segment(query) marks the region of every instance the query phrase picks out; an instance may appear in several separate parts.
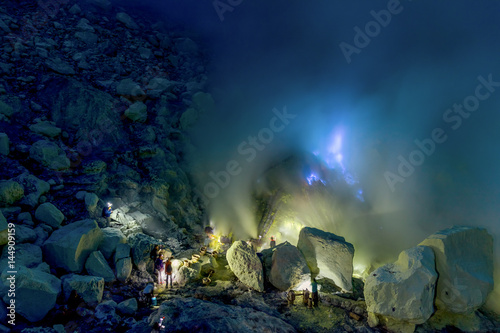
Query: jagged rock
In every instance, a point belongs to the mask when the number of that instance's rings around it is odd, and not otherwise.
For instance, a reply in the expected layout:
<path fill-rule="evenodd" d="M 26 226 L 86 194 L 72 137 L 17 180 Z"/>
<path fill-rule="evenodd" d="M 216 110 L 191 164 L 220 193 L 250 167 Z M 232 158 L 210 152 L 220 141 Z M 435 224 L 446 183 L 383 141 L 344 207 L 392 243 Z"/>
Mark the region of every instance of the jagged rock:
<path fill-rule="evenodd" d="M 114 258 L 114 259 L 115 264 L 118 260 L 125 258 L 129 258 L 130 256 L 131 248 L 129 244 L 123 243 L 118 243 L 116 246 L 116 250 Z"/>
<path fill-rule="evenodd" d="M 138 303 L 136 299 L 137 298 L 131 298 L 124 301 L 123 301 L 117 305 L 117 309 L 121 314 L 130 315 L 134 315 L 138 308 Z"/>
<path fill-rule="evenodd" d="M 127 28 L 132 29 L 139 29 L 139 27 L 129 15 L 123 12 L 119 12 L 121 13 L 117 13 L 116 16 L 117 21 L 118 21 L 124 24 Z"/>
<path fill-rule="evenodd" d="M 103 234 L 103 239 L 100 245 L 99 244 L 99 249 L 106 259 L 110 259 L 113 254 L 117 248 L 118 244 L 126 243 L 126 238 L 120 230 L 116 228 L 109 227 L 101 229 Z M 126 257 L 128 257 L 130 252 L 130 246 L 128 249 L 128 253 Z"/>
<path fill-rule="evenodd" d="M 41 246 L 39 247 L 43 246 L 44 242 L 48 239 L 49 235 L 47 231 L 40 225 L 35 228 L 34 231 L 36 233 L 37 237 L 36 242 L 35 240 L 34 245 Z"/>
<path fill-rule="evenodd" d="M 51 117 L 56 123 L 58 127 L 62 128 L 71 135 L 79 139 L 77 145 L 81 151 L 85 154 L 95 146 L 114 147 L 119 144 L 127 144 L 128 138 L 124 132 L 120 119 L 121 112 L 119 110 L 117 103 L 112 96 L 107 93 L 67 77 L 53 77 L 44 82 L 44 88 L 39 91 L 37 97 L 45 107 L 51 111 Z"/>
<path fill-rule="evenodd" d="M 8 135 L 5 133 L 0 133 L 0 155 L 8 155 L 10 151 L 10 143 Z"/>
<path fill-rule="evenodd" d="M 17 182 L 13 180 L 8 180 L 6 181 L 0 181 L 0 206 L 9 206 L 23 198 L 24 194 L 24 187 Z"/>
<path fill-rule="evenodd" d="M 150 259 L 151 251 L 155 245 L 161 245 L 164 244 L 154 238 L 141 233 L 137 233 L 132 235 L 128 237 L 128 243 L 132 250 L 132 259 L 134 264 L 139 270 L 144 271 L 153 271 L 153 262 L 151 258 Z M 172 252 L 168 249 L 165 249 L 165 256 L 170 256 Z"/>
<path fill-rule="evenodd" d="M 76 27 L 77 30 L 84 31 L 93 32 L 96 30 L 88 23 L 90 23 L 88 19 L 82 18 L 78 23 Z"/>
<path fill-rule="evenodd" d="M 59 228 L 61 224 L 64 219 L 64 214 L 56 207 L 51 203 L 47 202 L 42 204 L 36 209 L 35 214 L 35 218 L 39 221 L 48 225 L 55 229 Z"/>
<path fill-rule="evenodd" d="M 118 95 L 129 96 L 140 97 L 145 95 L 144 91 L 142 90 L 140 86 L 131 79 L 122 79 L 118 84 L 116 90 Z"/>
<path fill-rule="evenodd" d="M 151 49 L 142 47 L 139 47 L 138 50 L 140 55 L 142 59 L 148 59 L 150 58 L 152 54 Z"/>
<path fill-rule="evenodd" d="M 395 263 L 382 266 L 371 273 L 366 279 L 364 289 L 364 294 L 368 311 L 380 315 L 411 324 L 421 324 L 427 321 L 434 311 L 433 303 L 437 276 L 435 269 L 435 260 L 433 251 L 428 246 L 418 246 L 401 252 L 398 259 Z"/>
<path fill-rule="evenodd" d="M 140 102 L 137 102 L 133 104 L 126 110 L 125 111 L 124 115 L 131 120 L 135 122 L 145 122 L 147 119 L 147 107 L 144 103 Z"/>
<path fill-rule="evenodd" d="M 75 73 L 73 67 L 59 58 L 55 58 L 53 59 L 49 59 L 45 61 L 45 65 L 50 69 L 57 73 L 65 75 L 74 75 Z"/>
<path fill-rule="evenodd" d="M 354 248 L 351 243 L 346 242 L 344 238 L 315 228 L 305 227 L 300 232 L 297 247 L 303 255 L 310 269 L 312 274 L 319 278 L 327 278 L 333 280 L 334 283 L 344 291 L 352 291 L 352 282 L 353 264 Z"/>
<path fill-rule="evenodd" d="M 51 309 L 55 306 L 57 298 L 61 290 L 61 282 L 57 277 L 43 272 L 39 270 L 27 268 L 20 265 L 15 276 L 15 298 L 16 312 L 31 322 L 35 322 L 44 318 Z M 10 274 L 2 273 L 3 290 L 6 292 L 0 292 L 3 296 L 3 301 L 9 304 L 10 300 L 7 291 L 9 287 L 9 281 Z"/>
<path fill-rule="evenodd" d="M 0 212 L 0 246 L 4 245 L 8 243 L 8 224 L 6 219 L 1 211 Z"/>
<path fill-rule="evenodd" d="M 68 10 L 70 14 L 76 15 L 81 13 L 81 9 L 79 5 L 78 7 L 78 4 L 75 4 Z"/>
<path fill-rule="evenodd" d="M 117 303 L 112 300 L 107 300 L 98 305 L 95 309 L 94 317 L 98 320 L 99 324 L 105 326 L 113 326 L 118 324 L 121 320 L 120 316 L 116 314 Z"/>
<path fill-rule="evenodd" d="M 82 163 L 82 172 L 89 175 L 102 173 L 106 171 L 107 165 L 104 161 L 100 160 L 96 160 L 92 161 L 86 161 Z"/>
<path fill-rule="evenodd" d="M 59 127 L 55 126 L 55 123 L 50 121 L 41 121 L 37 123 L 30 126 L 30 130 L 36 133 L 44 135 L 52 138 L 56 137 L 60 135 L 62 131 Z"/>
<path fill-rule="evenodd" d="M 14 179 L 24 187 L 25 194 L 20 203 L 24 205 L 27 205 L 33 208 L 37 206 L 39 202 L 41 196 L 49 191 L 50 187 L 49 183 L 44 181 L 29 173 L 25 172 Z"/>
<path fill-rule="evenodd" d="M 291 333 L 296 331 L 292 326 L 282 320 L 253 309 L 236 306 L 218 304 L 194 298 L 175 298 L 161 303 L 159 310 L 151 315 L 148 320 L 150 326 L 159 321 L 159 317 L 165 317 L 164 323 L 166 331 L 193 332 L 199 331 L 210 332 L 237 332 L 241 333 L 260 332 Z"/>
<path fill-rule="evenodd" d="M 2 114 L 10 118 L 15 112 L 14 108 L 10 105 L 0 100 L 0 114 Z"/>
<path fill-rule="evenodd" d="M 227 252 L 226 257 L 231 270 L 238 278 L 242 283 L 255 290 L 260 291 L 264 291 L 263 280 L 263 268 L 260 260 L 250 244 L 249 246 L 246 242 L 240 240 L 233 243 Z"/>
<path fill-rule="evenodd" d="M 283 291 L 291 289 L 300 290 L 307 288 L 311 291 L 311 274 L 306 262 L 300 251 L 294 246 L 287 242 L 285 242 L 272 249 L 272 262 L 268 277 L 269 277 L 269 282 L 278 289 Z"/>
<path fill-rule="evenodd" d="M 72 290 L 76 290 L 76 291 L 83 299 L 87 304 L 91 305 L 95 305 L 101 302 L 103 294 L 104 288 L 104 279 L 101 277 L 89 276 L 85 276 L 74 274 L 69 274 L 61 277 L 62 284 L 63 288 L 64 297 L 66 301 L 68 300 Z"/>
<path fill-rule="evenodd" d="M 176 275 L 176 279 L 180 286 L 184 286 L 188 283 L 193 282 L 199 278 L 199 274 L 200 270 L 195 269 L 195 267 L 193 267 L 181 266 L 178 270 Z"/>
<path fill-rule="evenodd" d="M 15 263 L 16 267 L 21 267 L 21 266 L 29 268 L 34 268 L 42 263 L 42 251 L 39 246 L 28 243 L 22 244 L 16 244 L 15 249 L 16 250 L 15 257 Z M 4 247 L 2 253 L 2 259 L 8 259 L 8 247 Z"/>
<path fill-rule="evenodd" d="M 75 33 L 75 37 L 83 42 L 88 45 L 94 45 L 96 44 L 98 40 L 98 36 L 95 34 L 91 32 L 85 31 L 80 31 Z M 86 63 L 84 59 L 80 62 Z M 81 68 L 82 68 L 80 65 L 78 66 Z"/>
<path fill-rule="evenodd" d="M 115 262 L 116 276 L 119 281 L 124 283 L 130 276 L 132 271 L 132 261 L 130 257 L 126 257 L 128 258 L 122 258 Z"/>
<path fill-rule="evenodd" d="M 30 243 L 34 242 L 37 238 L 37 236 L 34 230 L 26 226 L 21 225 L 17 225 L 15 229 L 16 243 L 20 244 L 21 243 L 25 243 L 29 242 Z"/>
<path fill-rule="evenodd" d="M 157 77 L 151 79 L 146 87 L 146 92 L 149 97 L 154 98 L 159 98 L 162 93 L 167 92 L 171 92 L 179 83 L 175 81 L 171 81 L 165 78 Z"/>
<path fill-rule="evenodd" d="M 454 227 L 434 233 L 419 244 L 429 246 L 434 252 L 436 259 L 436 269 L 439 276 L 437 284 L 435 305 L 440 309 L 456 313 L 469 313 L 477 309 L 484 304 L 489 293 L 493 288 L 493 238 L 484 228 L 472 227 Z"/>
<path fill-rule="evenodd" d="M 111 282 L 116 279 L 115 275 L 113 271 L 109 266 L 106 260 L 100 251 L 93 251 L 89 256 L 85 264 L 86 271 L 91 275 L 104 278 L 104 282 Z"/>
<path fill-rule="evenodd" d="M 53 232 L 52 234 L 43 245 L 43 251 L 45 259 L 52 267 L 59 267 L 64 269 L 69 272 L 81 272 L 88 257 L 93 251 L 96 251 L 102 239 L 102 233 L 95 220 L 81 220 L 65 226 Z"/>
<path fill-rule="evenodd" d="M 89 193 L 88 191 L 85 195 L 84 199 L 86 208 L 89 213 L 93 213 L 96 211 L 98 202 L 99 202 L 99 197 L 94 193 Z"/>
<path fill-rule="evenodd" d="M 67 170 L 70 166 L 70 162 L 63 150 L 56 144 L 52 142 L 45 140 L 40 140 L 35 142 L 30 149 L 30 156 L 32 159 L 53 170 Z"/>

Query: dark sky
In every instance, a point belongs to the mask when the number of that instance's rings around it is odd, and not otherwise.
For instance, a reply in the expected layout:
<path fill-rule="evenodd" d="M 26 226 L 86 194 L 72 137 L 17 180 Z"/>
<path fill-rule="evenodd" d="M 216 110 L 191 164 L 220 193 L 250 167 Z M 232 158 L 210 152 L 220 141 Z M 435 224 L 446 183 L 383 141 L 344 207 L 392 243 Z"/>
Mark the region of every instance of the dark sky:
<path fill-rule="evenodd" d="M 500 80 L 500 3 L 495 1 L 313 1 L 255 0 L 232 1 L 232 11 L 225 11 L 221 20 L 212 2 L 188 0 L 157 1 L 143 0 L 140 6 L 158 18 L 196 33 L 210 60 L 209 73 L 210 89 L 217 103 L 217 111 L 203 118 L 193 132 L 193 142 L 199 149 L 194 161 L 206 177 L 200 180 L 200 188 L 209 181 L 208 172 L 222 170 L 231 158 L 242 162 L 243 172 L 231 180 L 231 185 L 215 201 L 216 206 L 246 210 L 245 192 L 260 170 L 266 168 L 280 152 L 291 150 L 317 151 L 327 160 L 333 137 L 341 135 L 343 144 L 334 151 L 342 154 L 344 166 L 357 176 L 374 215 L 386 217 L 397 211 L 397 221 L 376 221 L 387 230 L 389 225 L 395 232 L 387 232 L 384 242 L 399 241 L 394 256 L 403 248 L 414 246 L 426 235 L 454 224 L 485 226 L 500 241 L 499 156 Z M 238 150 L 238 145 L 270 124 L 273 108 L 284 109 L 297 116 L 247 165 Z M 356 28 L 364 32 L 368 23 L 372 36 L 347 60 L 340 47 L 343 42 L 355 46 Z M 428 142 L 436 129 L 446 141 L 438 143 L 426 156 L 414 141 Z M 418 163 L 410 174 L 398 173 L 402 158 L 408 162 L 411 156 Z M 387 20 L 388 6 L 393 12 L 387 25 L 375 24 L 374 12 Z M 454 104 L 464 104 L 475 111 L 454 111 Z M 361 224 L 355 227 L 362 234 L 365 227 Z M 484 80 L 494 82 L 485 88 Z M 125 5 L 136 1 L 118 1 Z M 497 264 L 500 251 L 496 246 Z"/>

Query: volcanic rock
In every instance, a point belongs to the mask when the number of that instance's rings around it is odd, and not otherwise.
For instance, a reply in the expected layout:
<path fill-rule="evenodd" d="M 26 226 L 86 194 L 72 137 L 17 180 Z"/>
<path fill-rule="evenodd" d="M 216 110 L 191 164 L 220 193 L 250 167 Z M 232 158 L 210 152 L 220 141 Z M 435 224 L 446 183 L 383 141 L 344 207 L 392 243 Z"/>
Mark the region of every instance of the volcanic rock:
<path fill-rule="evenodd" d="M 56 207 L 51 203 L 47 202 L 42 204 L 36 209 L 35 213 L 35 217 L 37 220 L 50 226 L 53 228 L 59 228 L 61 224 L 64 219 L 64 214 Z"/>
<path fill-rule="evenodd" d="M 264 291 L 263 280 L 263 269 L 261 261 L 253 249 L 251 245 L 249 245 L 245 242 L 240 240 L 233 243 L 227 252 L 226 257 L 230 268 L 242 283 L 251 288 L 258 291 Z"/>
<path fill-rule="evenodd" d="M 313 228 L 305 227 L 300 232 L 297 247 L 303 255 L 310 269 L 312 274 L 319 278 L 327 278 L 332 280 L 339 287 L 348 292 L 352 290 L 352 280 L 353 266 L 354 246 L 350 243 L 346 242 L 344 238 L 328 232 Z"/>
<path fill-rule="evenodd" d="M 76 290 L 79 296 L 81 296 L 86 303 L 90 305 L 96 305 L 101 302 L 103 294 L 104 288 L 104 279 L 101 277 L 89 276 L 85 276 L 73 274 L 69 274 L 61 277 L 62 284 L 63 288 L 64 297 L 66 301 L 68 300 L 72 290 Z"/>

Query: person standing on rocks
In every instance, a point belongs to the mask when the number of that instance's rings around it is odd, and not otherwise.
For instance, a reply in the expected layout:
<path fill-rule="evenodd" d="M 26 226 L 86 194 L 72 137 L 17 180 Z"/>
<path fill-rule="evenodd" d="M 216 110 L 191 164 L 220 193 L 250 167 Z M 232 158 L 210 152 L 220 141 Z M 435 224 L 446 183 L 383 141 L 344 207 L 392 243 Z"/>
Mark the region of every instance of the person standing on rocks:
<path fill-rule="evenodd" d="M 289 290 L 287 295 L 288 305 L 290 306 L 294 304 L 295 298 L 295 294 L 293 290 Z"/>
<path fill-rule="evenodd" d="M 159 245 L 155 245 L 151 251 L 150 254 L 150 258 L 154 261 L 152 262 L 156 262 L 157 258 L 158 258 L 160 253 L 160 249 Z"/>
<path fill-rule="evenodd" d="M 272 248 L 274 248 L 276 246 L 276 242 L 273 235 L 272 237 L 271 235 L 270 246 Z"/>
<path fill-rule="evenodd" d="M 312 284 L 311 282 L 312 292 L 312 299 L 314 307 L 317 307 L 319 302 L 319 298 L 318 287 L 316 280 L 317 279 L 313 279 Z"/>
<path fill-rule="evenodd" d="M 163 254 L 159 254 L 161 255 L 156 259 L 155 265 L 155 269 L 157 276 L 157 282 L 159 285 L 163 284 L 164 280 L 164 270 L 165 270 L 163 258 Z"/>
<path fill-rule="evenodd" d="M 169 257 L 167 261 L 165 263 L 165 269 L 166 283 L 166 287 L 168 287 L 169 285 L 169 281 L 170 279 L 170 288 L 173 288 L 172 279 L 172 264 L 171 259 L 172 261 L 173 257 Z"/>
<path fill-rule="evenodd" d="M 106 220 L 108 224 L 110 223 L 112 211 L 112 205 L 109 201 L 106 206 L 103 209 L 102 216 L 107 219 Z"/>

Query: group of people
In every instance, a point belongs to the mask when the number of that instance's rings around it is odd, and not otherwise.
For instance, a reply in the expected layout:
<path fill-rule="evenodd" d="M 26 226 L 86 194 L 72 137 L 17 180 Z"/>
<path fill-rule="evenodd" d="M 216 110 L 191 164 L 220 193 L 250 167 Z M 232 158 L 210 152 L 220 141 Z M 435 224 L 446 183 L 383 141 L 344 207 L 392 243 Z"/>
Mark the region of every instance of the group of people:
<path fill-rule="evenodd" d="M 173 288 L 172 271 L 173 271 L 172 267 L 172 263 L 173 255 L 165 259 L 164 251 L 160 247 L 158 244 L 153 249 L 151 253 L 151 259 L 153 259 L 154 265 L 154 272 L 157 276 L 157 281 L 158 285 L 166 284 L 166 288 L 167 287 Z"/>
<path fill-rule="evenodd" d="M 312 289 L 311 293 L 307 288 L 302 292 L 303 299 L 303 304 L 309 308 L 316 307 L 318 306 L 319 302 L 319 296 L 317 283 L 315 279 L 314 278 L 311 284 Z M 294 304 L 295 298 L 296 296 L 294 291 L 293 290 L 289 290 L 287 294 L 287 299 L 289 307 L 290 306 Z"/>

